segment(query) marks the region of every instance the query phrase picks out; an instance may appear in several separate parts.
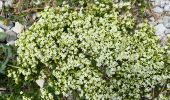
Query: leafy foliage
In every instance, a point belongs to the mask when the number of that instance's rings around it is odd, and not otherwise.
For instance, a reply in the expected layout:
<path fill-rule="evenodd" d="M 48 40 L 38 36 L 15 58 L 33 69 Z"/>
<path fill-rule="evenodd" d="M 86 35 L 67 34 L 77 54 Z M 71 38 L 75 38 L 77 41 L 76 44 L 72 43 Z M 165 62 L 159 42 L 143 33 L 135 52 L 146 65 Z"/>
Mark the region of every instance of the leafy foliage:
<path fill-rule="evenodd" d="M 13 46 L 8 46 L 4 44 L 0 44 L 0 99 L 2 100 L 6 100 L 6 95 L 8 94 L 9 90 L 7 88 L 9 84 L 13 83 L 15 82 L 11 79 L 7 77 L 6 72 L 8 68 L 9 70 L 9 65 L 11 68 L 11 65 L 16 65 L 16 61 L 13 59 L 17 59 L 15 58 L 16 56 L 16 48 Z"/>
<path fill-rule="evenodd" d="M 15 47 L 4 45 L 6 44 L 0 44 L 0 73 L 4 73 L 6 66 L 7 68 L 7 63 L 8 65 L 11 61 L 12 63 L 12 58 L 14 58 L 16 54 L 14 48 Z"/>
<path fill-rule="evenodd" d="M 20 34 L 19 38 L 16 43 L 18 47 L 18 56 L 17 60 L 18 64 L 16 68 L 12 68 L 8 70 L 8 76 L 14 79 L 16 83 L 14 87 L 21 87 L 14 91 L 12 96 L 17 96 L 17 98 L 28 99 L 43 99 L 50 100 L 62 98 L 83 99 L 87 99 L 98 100 L 103 99 L 124 100 L 148 99 L 152 99 L 159 96 L 159 92 L 162 92 L 162 87 L 166 87 L 169 82 L 169 77 L 170 73 L 169 66 L 169 53 L 167 53 L 168 47 L 162 47 L 159 45 L 159 41 L 155 35 L 153 29 L 145 22 L 136 25 L 135 20 L 130 12 L 131 8 L 129 3 L 122 3 L 121 5 L 113 4 L 107 4 L 96 2 L 92 3 L 78 9 L 72 9 L 72 7 L 65 5 L 61 7 L 51 8 L 46 8 L 44 12 L 41 13 L 39 21 L 35 23 L 26 31 Z M 43 88 L 39 88 L 35 81 L 40 79 L 45 81 Z M 126 9 L 123 15 L 121 9 Z"/>

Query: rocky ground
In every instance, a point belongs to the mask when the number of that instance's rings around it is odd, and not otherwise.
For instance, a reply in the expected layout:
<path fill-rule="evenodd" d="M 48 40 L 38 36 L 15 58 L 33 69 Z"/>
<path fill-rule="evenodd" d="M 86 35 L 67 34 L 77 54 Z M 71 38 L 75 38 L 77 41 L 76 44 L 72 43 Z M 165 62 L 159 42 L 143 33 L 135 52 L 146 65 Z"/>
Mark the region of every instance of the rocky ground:
<path fill-rule="evenodd" d="M 30 5 L 28 5 L 32 3 L 28 2 L 27 4 L 22 0 L 0 0 L 0 38 L 1 36 L 0 40 L 0 44 L 14 45 L 18 35 L 20 33 L 27 27 L 29 22 L 33 23 L 37 17 L 37 13 L 35 13 L 31 10 L 35 10 L 34 8 L 32 9 L 29 8 Z M 22 19 L 24 15 L 25 16 L 24 20 L 25 21 L 21 23 L 20 18 L 14 18 L 17 16 L 21 16 Z M 21 7 L 24 5 L 29 7 L 27 7 L 29 9 L 25 9 L 26 7 Z M 30 0 L 33 1 L 35 0 Z M 11 15 L 14 14 L 16 15 Z M 17 19 L 16 21 L 14 20 Z M 34 3 L 36 3 L 35 1 Z M 31 20 L 30 18 L 31 16 Z"/>
<path fill-rule="evenodd" d="M 25 27 L 18 22 L 14 22 L 16 23 L 10 22 L 11 23 L 7 26 L 3 25 L 2 20 L 0 23 L 0 30 L 1 34 L 0 32 L 1 35 L 0 36 L 5 33 L 7 35 L 3 35 L 4 38 L 1 38 L 0 42 L 2 43 L 6 43 L 8 45 L 14 45 L 16 38 L 17 40 L 17 36 L 23 29 Z M 12 0 L 1 0 L 0 3 L 0 10 L 4 9 L 3 8 L 3 6 L 12 6 Z"/>
<path fill-rule="evenodd" d="M 151 0 L 152 6 L 153 6 L 150 13 L 149 23 L 155 28 L 155 34 L 161 38 L 161 40 L 166 41 L 166 37 L 169 36 L 170 32 L 170 0 Z"/>
<path fill-rule="evenodd" d="M 161 38 L 161 40 L 166 40 L 166 38 L 170 33 L 170 0 L 152 0 L 150 1 L 153 7 L 152 8 L 149 12 L 149 21 L 150 25 L 151 25 L 156 29 L 155 34 Z M 8 25 L 4 25 L 4 24 L 0 22 L 0 32 L 3 32 L 8 35 L 2 40 L 0 40 L 1 43 L 6 43 L 8 45 L 14 45 L 16 38 L 17 40 L 17 35 L 24 30 L 25 27 L 26 29 L 26 25 L 22 25 L 22 24 L 18 22 L 10 21 Z M 14 0 L 0 0 L 0 10 L 4 9 L 3 8 L 3 6 L 12 6 L 13 2 L 12 1 Z M 31 15 L 32 19 L 36 19 L 36 15 L 35 13 Z"/>

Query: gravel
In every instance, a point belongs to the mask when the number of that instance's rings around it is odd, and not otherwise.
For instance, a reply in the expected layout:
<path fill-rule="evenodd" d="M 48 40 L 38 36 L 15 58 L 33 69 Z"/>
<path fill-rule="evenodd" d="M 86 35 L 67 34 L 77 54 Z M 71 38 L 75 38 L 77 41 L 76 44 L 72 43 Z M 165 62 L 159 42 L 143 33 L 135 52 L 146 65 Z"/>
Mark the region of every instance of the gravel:
<path fill-rule="evenodd" d="M 151 15 L 152 17 L 149 18 L 149 24 L 153 26 L 155 29 L 156 30 L 155 33 L 158 37 L 160 37 L 164 36 L 165 37 L 170 34 L 170 0 L 151 0 L 152 3 L 154 7 L 152 10 L 152 11 L 154 14 L 159 16 L 157 19 L 155 16 Z M 163 40 L 161 38 L 159 39 Z"/>
<path fill-rule="evenodd" d="M 156 30 L 155 34 L 157 35 L 161 35 L 165 33 L 166 29 L 166 27 L 162 24 L 157 24 L 159 25 L 155 26 L 155 30 Z"/>
<path fill-rule="evenodd" d="M 158 14 L 163 13 L 163 9 L 160 7 L 158 6 L 156 7 L 152 10 L 156 13 L 160 13 Z"/>
<path fill-rule="evenodd" d="M 164 7 L 164 11 L 169 12 L 170 10 L 170 5 L 167 5 Z"/>

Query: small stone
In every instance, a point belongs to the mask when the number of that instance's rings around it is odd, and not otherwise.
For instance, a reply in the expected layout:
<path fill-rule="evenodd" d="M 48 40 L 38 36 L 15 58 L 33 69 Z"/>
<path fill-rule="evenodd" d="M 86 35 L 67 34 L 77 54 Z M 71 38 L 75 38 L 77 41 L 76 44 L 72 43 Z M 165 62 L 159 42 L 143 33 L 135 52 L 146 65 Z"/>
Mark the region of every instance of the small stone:
<path fill-rule="evenodd" d="M 162 35 L 161 37 L 160 35 L 160 40 L 161 44 L 160 42 L 161 46 L 165 46 L 165 45 L 167 41 L 167 36 L 166 35 Z"/>
<path fill-rule="evenodd" d="M 10 30 L 9 29 L 6 33 L 8 36 L 6 39 L 7 42 L 14 41 L 17 39 L 17 34 L 14 32 Z"/>
<path fill-rule="evenodd" d="M 170 5 L 167 5 L 164 7 L 164 11 L 169 12 L 170 10 Z"/>
<path fill-rule="evenodd" d="M 153 0 L 151 1 L 155 3 L 152 5 L 155 5 L 163 8 L 165 6 L 166 2 L 165 0 Z"/>
<path fill-rule="evenodd" d="M 155 26 L 156 33 L 154 34 L 159 35 L 163 35 L 166 30 L 166 27 L 162 24 L 157 24 L 159 25 Z"/>
<path fill-rule="evenodd" d="M 46 82 L 42 79 L 38 79 L 37 81 L 36 79 L 36 82 L 41 89 L 44 85 L 44 82 Z"/>
<path fill-rule="evenodd" d="M 150 25 L 153 26 L 157 25 L 157 22 L 149 22 Z"/>
<path fill-rule="evenodd" d="M 164 24 L 166 28 L 170 28 L 170 22 L 168 22 Z"/>
<path fill-rule="evenodd" d="M 153 5 L 159 6 L 161 4 L 161 0 L 151 0 L 156 3 Z"/>
<path fill-rule="evenodd" d="M 162 17 L 157 21 L 160 23 L 164 24 L 165 26 L 165 24 L 170 22 L 170 17 L 168 16 L 164 16 Z"/>
<path fill-rule="evenodd" d="M 166 3 L 164 0 L 162 0 L 160 4 L 160 7 L 163 8 L 164 8 L 164 7 Z"/>
<path fill-rule="evenodd" d="M 15 45 L 15 41 L 10 41 L 5 45 Z"/>
<path fill-rule="evenodd" d="M 163 9 L 157 6 L 158 7 L 156 7 L 152 10 L 156 13 L 163 13 Z"/>
<path fill-rule="evenodd" d="M 12 30 L 17 33 L 21 33 L 24 28 L 24 26 L 18 22 L 16 22 L 14 28 L 13 26 Z"/>
<path fill-rule="evenodd" d="M 170 34 L 170 29 L 166 29 L 165 34 Z"/>
<path fill-rule="evenodd" d="M 11 21 L 10 21 L 8 25 L 8 29 L 10 29 L 15 26 L 15 23 Z"/>
<path fill-rule="evenodd" d="M 37 14 L 35 13 L 34 14 L 33 12 L 32 17 L 34 21 L 37 17 Z"/>
<path fill-rule="evenodd" d="M 13 1 L 14 0 L 6 0 L 5 2 L 5 6 L 10 6 L 11 8 Z"/>
<path fill-rule="evenodd" d="M 153 22 L 155 21 L 154 17 L 150 17 L 149 20 Z"/>

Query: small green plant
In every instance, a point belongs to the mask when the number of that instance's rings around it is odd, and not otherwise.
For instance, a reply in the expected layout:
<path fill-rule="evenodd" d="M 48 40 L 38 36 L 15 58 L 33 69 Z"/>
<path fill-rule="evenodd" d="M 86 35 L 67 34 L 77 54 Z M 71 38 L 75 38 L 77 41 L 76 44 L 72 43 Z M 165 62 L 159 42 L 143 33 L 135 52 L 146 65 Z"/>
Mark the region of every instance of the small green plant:
<path fill-rule="evenodd" d="M 4 73 L 5 69 L 6 69 L 7 65 L 10 61 L 13 56 L 13 54 L 12 47 L 10 46 L 8 46 L 4 44 L 0 44 L 0 73 Z"/>
<path fill-rule="evenodd" d="M 30 99 L 31 100 L 35 99 L 56 100 L 64 98 L 68 99 L 72 98 L 73 100 L 78 99 L 104 100 L 108 99 L 115 100 L 128 100 L 151 99 L 158 97 L 161 92 L 163 87 L 168 87 L 170 71 L 167 49 L 169 47 L 161 47 L 159 44 L 159 40 L 154 34 L 154 30 L 145 22 L 136 24 L 131 12 L 131 7 L 129 2 L 119 4 L 94 2 L 96 3 L 88 3 L 86 6 L 79 9 L 73 9 L 68 5 L 63 5 L 62 7 L 50 8 L 45 8 L 44 12 L 41 13 L 39 21 L 35 23 L 27 30 L 19 35 L 19 38 L 16 43 L 18 48 L 17 67 L 8 69 L 8 76 L 15 80 L 15 87 L 12 87 L 14 91 L 10 98 Z M 122 15 L 121 9 L 126 10 Z"/>

